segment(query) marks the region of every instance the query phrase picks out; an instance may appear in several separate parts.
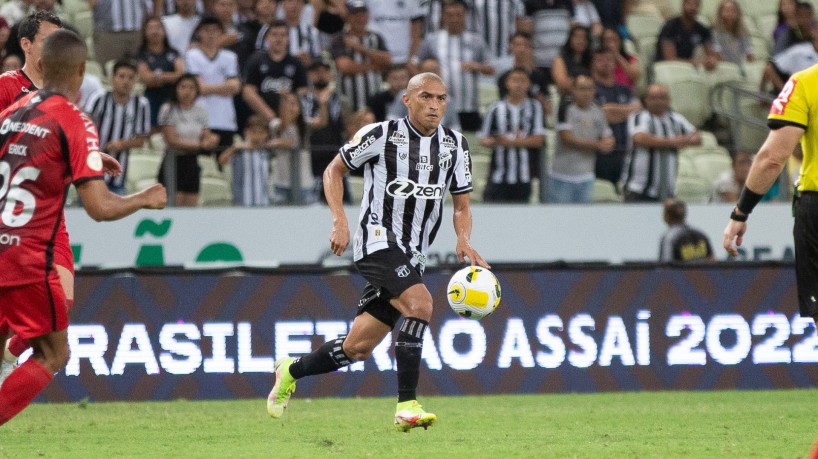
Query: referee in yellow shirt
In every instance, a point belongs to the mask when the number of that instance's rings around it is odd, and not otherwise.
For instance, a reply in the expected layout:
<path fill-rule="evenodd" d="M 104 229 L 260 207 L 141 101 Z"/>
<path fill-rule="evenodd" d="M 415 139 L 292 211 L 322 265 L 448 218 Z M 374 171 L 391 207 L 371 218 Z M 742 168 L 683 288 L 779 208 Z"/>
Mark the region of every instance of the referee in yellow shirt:
<path fill-rule="evenodd" d="M 815 321 L 818 314 L 818 159 L 818 79 L 818 64 L 791 76 L 771 106 L 768 122 L 771 131 L 752 164 L 749 174 L 736 206 L 724 231 L 724 247 L 730 255 L 736 256 L 747 228 L 747 220 L 753 209 L 781 173 L 800 140 L 803 153 L 803 159 L 796 196 L 797 202 L 793 232 L 799 305 L 801 316 L 810 317 Z"/>

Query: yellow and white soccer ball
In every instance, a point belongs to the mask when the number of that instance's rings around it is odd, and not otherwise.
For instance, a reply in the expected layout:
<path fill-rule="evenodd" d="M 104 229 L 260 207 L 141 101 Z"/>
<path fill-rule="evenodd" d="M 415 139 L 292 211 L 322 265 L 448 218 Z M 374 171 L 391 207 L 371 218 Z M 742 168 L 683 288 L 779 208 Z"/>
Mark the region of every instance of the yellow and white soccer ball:
<path fill-rule="evenodd" d="M 495 276 L 487 269 L 476 266 L 469 266 L 458 271 L 452 276 L 447 289 L 447 296 L 451 308 L 462 317 L 479 320 L 493 313 L 499 304 L 501 297 L 501 290 L 500 285 Z"/>

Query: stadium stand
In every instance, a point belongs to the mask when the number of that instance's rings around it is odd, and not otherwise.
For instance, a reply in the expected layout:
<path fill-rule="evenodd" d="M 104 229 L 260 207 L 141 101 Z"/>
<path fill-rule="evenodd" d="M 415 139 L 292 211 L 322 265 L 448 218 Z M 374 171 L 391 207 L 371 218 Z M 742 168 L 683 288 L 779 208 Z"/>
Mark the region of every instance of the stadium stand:
<path fill-rule="evenodd" d="M 619 203 L 623 202 L 623 198 L 621 194 L 618 193 L 614 184 L 607 180 L 597 179 L 594 181 L 593 196 L 593 203 Z"/>
<path fill-rule="evenodd" d="M 138 149 L 131 152 L 128 157 L 127 174 L 127 180 L 126 187 L 129 192 L 134 192 L 140 189 L 140 186 L 156 183 L 159 169 L 161 165 L 162 155 L 148 149 Z"/>
<path fill-rule="evenodd" d="M 228 206 L 232 205 L 232 194 L 230 186 L 226 180 L 222 178 L 207 176 L 202 176 L 200 186 L 199 205 L 205 207 L 224 206 Z"/>
<path fill-rule="evenodd" d="M 709 199 L 712 191 L 712 187 L 704 178 L 696 177 L 678 176 L 676 184 L 676 198 L 688 203 L 706 203 Z"/>
<path fill-rule="evenodd" d="M 715 151 L 711 153 L 704 153 L 698 154 L 692 157 L 695 168 L 701 178 L 705 179 L 712 187 L 723 172 L 728 171 L 732 169 L 732 162 L 729 156 Z"/>

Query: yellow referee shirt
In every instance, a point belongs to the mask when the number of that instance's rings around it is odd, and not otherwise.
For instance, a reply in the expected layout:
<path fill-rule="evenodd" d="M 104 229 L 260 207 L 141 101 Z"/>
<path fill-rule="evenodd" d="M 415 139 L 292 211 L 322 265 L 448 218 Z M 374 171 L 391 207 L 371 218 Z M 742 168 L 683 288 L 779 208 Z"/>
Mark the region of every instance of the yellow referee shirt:
<path fill-rule="evenodd" d="M 805 129 L 801 142 L 803 153 L 803 161 L 799 181 L 799 191 L 818 191 L 818 136 L 818 65 L 814 65 L 804 70 L 793 74 L 772 104 L 768 118 L 768 125 L 773 129 L 787 125 L 797 126 Z"/>

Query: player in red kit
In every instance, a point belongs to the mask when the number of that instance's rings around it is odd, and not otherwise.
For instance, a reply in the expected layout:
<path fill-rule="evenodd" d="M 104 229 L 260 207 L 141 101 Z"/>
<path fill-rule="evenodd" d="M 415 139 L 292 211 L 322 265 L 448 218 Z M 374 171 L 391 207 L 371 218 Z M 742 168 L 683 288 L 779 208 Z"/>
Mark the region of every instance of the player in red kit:
<path fill-rule="evenodd" d="M 51 13 L 42 10 L 30 15 L 21 22 L 18 30 L 20 45 L 25 54 L 25 63 L 22 69 L 6 72 L 0 75 L 0 111 L 4 110 L 18 100 L 37 89 L 42 83 L 42 73 L 36 64 L 40 59 L 44 39 L 63 26 L 60 18 Z M 73 293 L 74 277 L 73 254 L 65 225 L 62 219 L 54 248 L 54 262 L 67 300 L 66 304 L 70 308 L 73 303 Z M 7 347 L 0 343 L 0 350 L 5 350 L 0 356 L 0 385 L 17 365 L 17 359 L 30 345 L 18 335 L 16 335 L 9 340 Z M 121 172 L 121 167 L 115 159 L 101 152 L 104 170 L 115 175 Z M 9 331 L 0 328 L 0 333 Z"/>
<path fill-rule="evenodd" d="M 109 191 L 103 180 L 103 168 L 97 132 L 93 122 L 72 103 L 82 83 L 87 47 L 79 36 L 67 30 L 57 30 L 44 40 L 40 64 L 43 75 L 43 88 L 25 96 L 0 114 L 0 239 L 0 326 L 6 326 L 30 343 L 33 349 L 32 357 L 15 369 L 0 387 L 0 426 L 26 407 L 65 365 L 69 355 L 67 336 L 68 319 L 64 292 L 54 266 L 55 248 L 63 215 L 62 210 L 69 185 L 74 184 L 88 214 L 96 220 L 116 220 L 144 208 L 159 209 L 165 206 L 168 194 L 162 185 L 154 185 L 138 193 L 123 197 Z M 0 342 L 7 337 L 0 335 Z"/>

